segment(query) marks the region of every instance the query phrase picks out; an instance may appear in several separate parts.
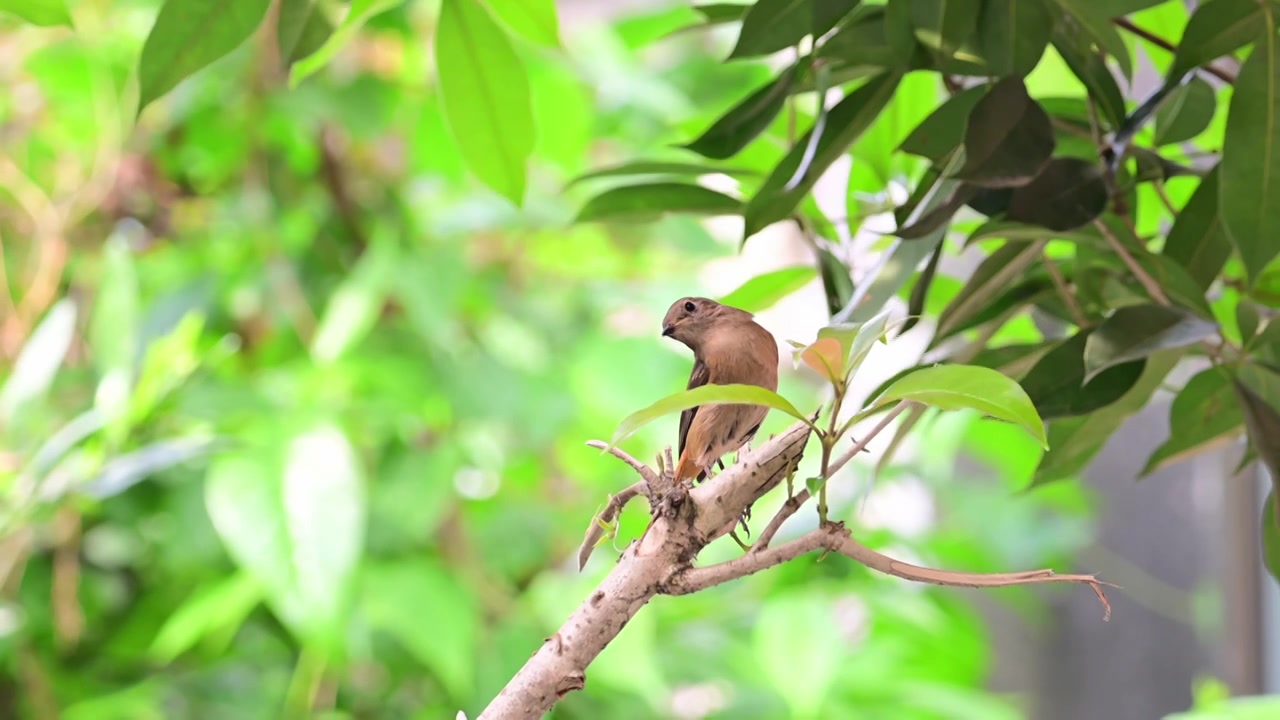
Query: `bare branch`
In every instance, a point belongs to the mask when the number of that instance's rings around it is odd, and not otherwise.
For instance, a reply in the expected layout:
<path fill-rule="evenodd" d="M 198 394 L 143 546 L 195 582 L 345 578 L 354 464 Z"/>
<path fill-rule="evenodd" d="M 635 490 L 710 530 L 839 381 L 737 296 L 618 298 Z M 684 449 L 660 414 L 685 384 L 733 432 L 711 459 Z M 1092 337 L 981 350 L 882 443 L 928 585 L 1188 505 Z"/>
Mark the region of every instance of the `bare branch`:
<path fill-rule="evenodd" d="M 692 593 L 767 569 L 818 549 L 826 548 L 830 543 L 826 536 L 828 531 L 820 529 L 808 533 L 796 539 L 773 548 L 759 550 L 755 548 L 749 553 L 728 561 L 705 567 L 687 569 L 674 575 L 661 589 L 665 594 L 680 595 Z"/>
<path fill-rule="evenodd" d="M 1096 219 L 1092 222 L 1127 267 L 1141 283 L 1153 300 L 1162 305 L 1167 306 L 1171 304 L 1169 300 L 1158 283 L 1142 268 L 1109 228 L 1101 221 Z"/>
<path fill-rule="evenodd" d="M 907 400 L 898 404 L 885 415 L 876 426 L 859 441 L 855 442 L 852 448 L 836 460 L 831 463 L 828 474 L 828 480 L 854 457 L 866 447 L 876 437 L 881 433 L 903 412 L 910 406 L 918 404 Z"/>
<path fill-rule="evenodd" d="M 1067 307 L 1070 314 L 1078 327 L 1085 328 L 1089 325 L 1088 320 L 1075 296 L 1070 290 L 1063 274 L 1054 261 L 1042 249 L 1042 260 L 1057 292 Z"/>
<path fill-rule="evenodd" d="M 781 527 L 811 496 L 807 489 L 804 489 L 790 497 L 777 512 L 758 537 L 752 548 L 753 553 L 760 552 L 767 548 L 769 544 Z"/>
<path fill-rule="evenodd" d="M 609 443 L 598 440 L 591 440 L 586 443 L 587 446 L 603 450 L 624 462 L 640 474 L 646 484 L 652 486 L 658 482 L 658 476 L 651 468 L 617 447 L 611 447 Z"/>

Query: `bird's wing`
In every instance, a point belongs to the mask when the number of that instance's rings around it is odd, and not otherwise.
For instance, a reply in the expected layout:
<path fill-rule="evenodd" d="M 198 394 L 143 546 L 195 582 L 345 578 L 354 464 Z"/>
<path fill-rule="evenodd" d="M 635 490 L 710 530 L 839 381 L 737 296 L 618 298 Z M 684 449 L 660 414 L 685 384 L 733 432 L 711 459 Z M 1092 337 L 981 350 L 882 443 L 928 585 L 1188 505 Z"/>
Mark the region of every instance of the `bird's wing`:
<path fill-rule="evenodd" d="M 680 419 L 677 456 L 683 453 L 690 427 L 699 408 L 695 407 L 682 411 Z M 708 366 L 699 359 L 697 359 L 692 369 L 689 381 L 686 389 L 693 389 L 708 384 L 710 374 Z"/>

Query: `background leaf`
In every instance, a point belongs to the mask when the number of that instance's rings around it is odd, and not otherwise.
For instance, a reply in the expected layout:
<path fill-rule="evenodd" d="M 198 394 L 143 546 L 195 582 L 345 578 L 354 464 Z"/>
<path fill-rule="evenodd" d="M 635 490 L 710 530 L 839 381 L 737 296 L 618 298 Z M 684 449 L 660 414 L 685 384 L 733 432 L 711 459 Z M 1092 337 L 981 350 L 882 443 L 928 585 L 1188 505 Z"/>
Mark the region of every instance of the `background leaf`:
<path fill-rule="evenodd" d="M 669 395 L 643 409 L 629 415 L 621 421 L 615 431 L 611 442 L 615 445 L 645 425 L 660 417 L 693 407 L 715 404 L 747 404 L 760 405 L 779 410 L 799 420 L 809 422 L 808 418 L 783 397 L 762 387 L 740 384 L 711 384 Z"/>
<path fill-rule="evenodd" d="M 718 301 L 724 304 L 754 313 L 769 308 L 783 298 L 802 288 L 818 276 L 816 269 L 809 265 L 798 265 L 760 274 L 750 279 Z"/>
<path fill-rule="evenodd" d="M 269 0 L 166 0 L 162 5 L 143 47 L 138 66 L 139 99 L 138 106 L 139 113 L 155 100 L 167 93 L 185 79 L 236 49 L 254 32 L 266 14 Z"/>
<path fill-rule="evenodd" d="M 880 406 L 896 401 L 909 400 L 949 410 L 972 409 L 994 418 L 1013 423 L 1024 429 L 1043 445 L 1048 447 L 1044 426 L 1030 398 L 1018 383 L 994 370 L 984 367 L 968 365 L 940 365 L 913 371 L 897 381 L 875 400 L 873 407 Z"/>

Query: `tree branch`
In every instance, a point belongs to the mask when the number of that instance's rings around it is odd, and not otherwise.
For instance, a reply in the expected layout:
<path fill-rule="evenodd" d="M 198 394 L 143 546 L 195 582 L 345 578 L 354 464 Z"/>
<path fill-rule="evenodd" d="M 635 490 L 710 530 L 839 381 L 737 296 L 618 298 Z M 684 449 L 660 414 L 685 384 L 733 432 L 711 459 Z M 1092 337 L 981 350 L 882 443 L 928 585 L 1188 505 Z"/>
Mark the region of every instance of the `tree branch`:
<path fill-rule="evenodd" d="M 1177 48 L 1174 44 L 1136 25 L 1126 18 L 1119 17 L 1112 20 L 1119 27 L 1171 53 L 1176 52 Z M 1236 77 L 1207 62 L 1201 69 L 1227 83 L 1234 85 Z"/>

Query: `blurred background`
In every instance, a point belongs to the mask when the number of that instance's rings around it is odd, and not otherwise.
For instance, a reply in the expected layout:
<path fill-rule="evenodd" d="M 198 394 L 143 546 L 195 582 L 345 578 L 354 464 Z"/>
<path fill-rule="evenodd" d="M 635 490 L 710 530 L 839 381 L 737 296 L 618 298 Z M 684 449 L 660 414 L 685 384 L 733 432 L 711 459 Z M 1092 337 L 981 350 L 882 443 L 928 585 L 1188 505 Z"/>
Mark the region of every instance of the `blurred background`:
<path fill-rule="evenodd" d="M 692 358 L 658 333 L 662 312 L 681 295 L 725 296 L 765 307 L 757 318 L 782 340 L 810 341 L 828 317 L 807 244 L 779 225 L 739 250 L 740 220 L 669 217 L 627 225 L 572 222 L 587 190 L 567 182 L 591 168 L 672 151 L 771 74 L 761 63 L 721 63 L 735 32 L 675 32 L 699 17 L 683 2 L 559 0 L 561 52 L 524 44 L 538 133 L 525 206 L 518 209 L 468 177 L 441 115 L 429 41 L 439 2 L 369 3 L 371 19 L 325 68 L 291 90 L 271 62 L 267 31 L 134 118 L 136 58 L 159 5 L 151 0 L 81 0 L 75 31 L 27 26 L 0 11 L 0 702 L 0 718 L 452 718 L 459 709 L 473 717 L 596 584 L 648 519 L 637 503 L 581 574 L 573 556 L 593 512 L 634 478 L 626 467 L 583 443 L 610 436 L 622 417 L 684 386 Z M 1158 718 L 1234 696 L 1280 692 L 1280 600 L 1256 552 L 1260 477 L 1235 471 L 1242 448 L 1226 446 L 1134 482 L 1147 455 L 1167 437 L 1168 396 L 1124 426 L 1083 477 L 1022 493 L 1041 451 L 1020 430 L 962 414 L 930 415 L 883 468 L 886 435 L 833 486 L 835 513 L 866 543 L 901 560 L 959 570 L 1096 572 L 1116 584 L 1110 623 L 1089 591 L 1075 586 L 972 591 L 911 585 L 835 558 L 808 558 L 689 597 L 655 599 L 587 671 L 587 686 L 558 705 L 555 718 Z M 889 110 L 816 191 L 829 216 L 901 200 L 911 161 L 891 150 L 944 96 L 932 79 L 907 78 Z M 854 389 L 861 397 L 921 355 L 928 326 L 874 350 Z M 856 275 L 873 267 L 891 218 L 871 214 L 847 246 Z M 824 386 L 786 354 L 780 392 L 801 408 L 818 407 Z M 1052 52 L 1027 81 L 1032 94 L 1083 95 Z M 676 438 L 674 415 L 632 436 L 623 447 L 646 461 Z M 768 169 L 785 150 L 784 118 L 736 161 Z M 959 256 L 934 284 L 958 286 L 973 265 Z M 1036 337 L 1031 318 L 1002 329 L 999 340 Z M 763 289 L 752 277 L 791 267 L 785 284 Z M 722 540 L 703 553 L 706 563 L 740 552 Z M 801 511 L 781 534 L 798 535 L 816 521 Z M 759 525 L 783 499 L 776 492 L 754 510 Z M 1185 11 L 1163 7 L 1176 38 Z M 761 435 L 789 425 L 774 412 Z"/>

